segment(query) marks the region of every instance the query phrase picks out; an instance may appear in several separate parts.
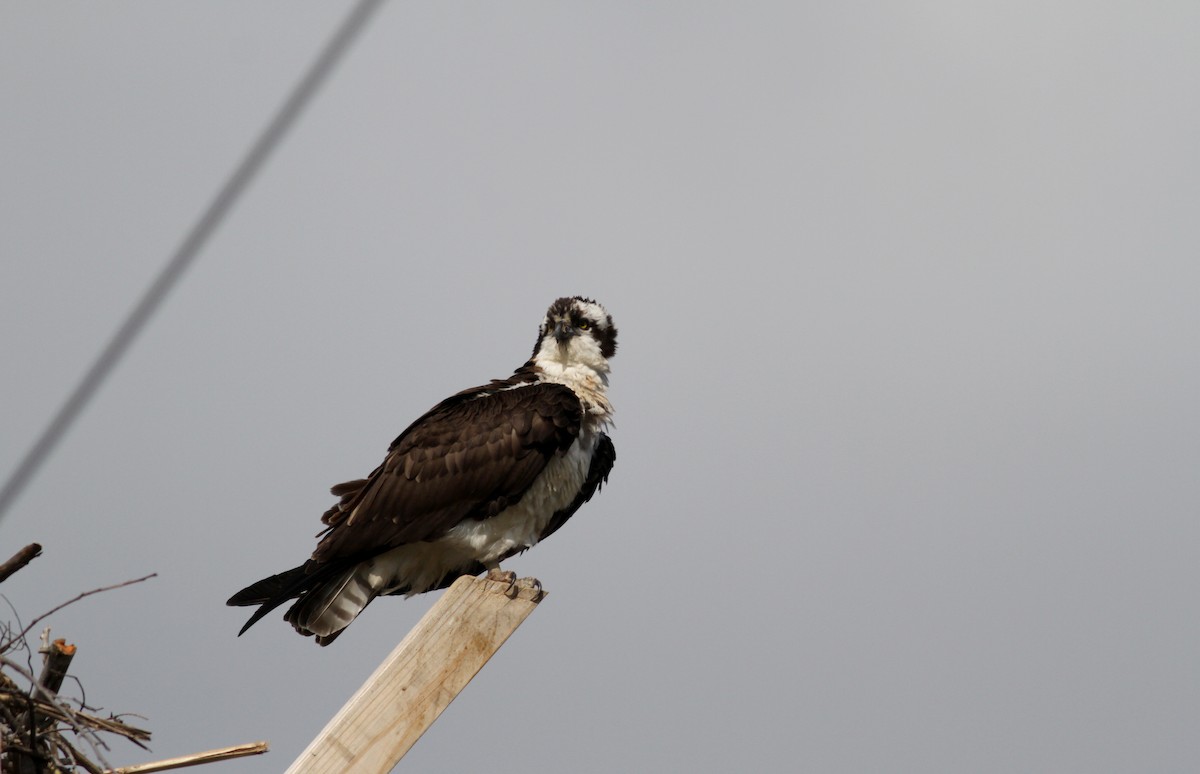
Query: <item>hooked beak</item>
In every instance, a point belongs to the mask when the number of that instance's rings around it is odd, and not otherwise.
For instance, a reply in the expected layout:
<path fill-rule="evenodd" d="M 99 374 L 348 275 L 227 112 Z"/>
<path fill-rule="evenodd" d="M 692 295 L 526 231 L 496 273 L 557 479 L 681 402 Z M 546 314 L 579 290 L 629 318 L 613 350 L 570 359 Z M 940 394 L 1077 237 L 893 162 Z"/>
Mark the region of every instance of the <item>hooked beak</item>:
<path fill-rule="evenodd" d="M 556 322 L 553 331 L 554 338 L 561 345 L 565 344 L 574 334 L 574 330 L 569 322 L 560 320 Z"/>

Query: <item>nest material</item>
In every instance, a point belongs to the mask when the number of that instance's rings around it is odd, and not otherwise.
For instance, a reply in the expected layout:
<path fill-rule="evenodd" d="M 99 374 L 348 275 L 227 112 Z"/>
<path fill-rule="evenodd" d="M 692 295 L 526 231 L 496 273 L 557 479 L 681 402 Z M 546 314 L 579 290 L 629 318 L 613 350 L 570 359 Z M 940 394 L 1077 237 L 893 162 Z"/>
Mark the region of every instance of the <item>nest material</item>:
<path fill-rule="evenodd" d="M 81 699 L 71 699 L 58 695 L 76 648 L 62 639 L 50 641 L 49 628 L 43 630 L 41 648 L 43 663 L 40 675 L 34 677 L 26 634 L 44 615 L 19 631 L 10 626 L 0 626 L 0 774 L 54 774 L 83 771 L 98 774 L 110 769 L 101 751 L 108 748 L 102 735 L 122 737 L 143 748 L 151 736 L 148 731 L 128 724 L 116 716 L 103 717 Z M 0 565 L 0 583 L 41 553 L 39 545 L 33 543 Z M 83 748 L 91 752 L 96 761 L 84 754 Z"/>

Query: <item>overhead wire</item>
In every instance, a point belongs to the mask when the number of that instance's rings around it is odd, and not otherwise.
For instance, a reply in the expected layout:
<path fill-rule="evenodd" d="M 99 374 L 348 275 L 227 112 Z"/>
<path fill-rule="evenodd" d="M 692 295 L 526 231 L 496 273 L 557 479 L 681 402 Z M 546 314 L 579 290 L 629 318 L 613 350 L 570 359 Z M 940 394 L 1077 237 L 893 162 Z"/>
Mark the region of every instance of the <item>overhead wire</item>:
<path fill-rule="evenodd" d="M 337 63 L 364 29 L 383 0 L 357 0 L 313 62 L 221 187 L 151 284 L 146 290 L 0 489 L 0 517 L 1 521 L 140 332 L 221 223 Z"/>

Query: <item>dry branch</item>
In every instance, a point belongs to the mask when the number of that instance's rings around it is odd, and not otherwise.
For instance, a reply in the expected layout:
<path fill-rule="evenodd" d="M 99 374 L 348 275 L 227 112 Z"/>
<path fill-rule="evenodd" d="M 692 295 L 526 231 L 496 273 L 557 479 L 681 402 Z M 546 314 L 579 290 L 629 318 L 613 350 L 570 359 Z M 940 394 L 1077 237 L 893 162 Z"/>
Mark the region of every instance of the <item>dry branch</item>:
<path fill-rule="evenodd" d="M 12 671 L 29 682 L 29 689 L 23 689 L 6 676 L 0 682 L 0 706 L 5 707 L 4 722 L 0 723 L 7 757 L 17 771 L 71 771 L 78 766 L 90 772 L 109 767 L 99 750 L 105 745 L 96 734 L 103 733 L 121 736 L 143 748 L 150 735 L 148 731 L 128 725 L 114 717 L 103 718 L 80 709 L 76 710 L 33 678 L 32 673 L 7 658 L 0 656 L 0 667 Z M 70 732 L 86 742 L 101 764 L 92 763 L 67 742 L 64 732 Z"/>
<path fill-rule="evenodd" d="M 0 565 L 0 583 L 22 568 L 32 560 L 41 554 L 42 548 L 40 544 L 36 543 L 31 543 L 19 551 L 12 557 Z"/>
<path fill-rule="evenodd" d="M 204 764 L 265 753 L 269 750 L 268 742 L 257 742 L 233 746 L 185 756 L 149 763 L 135 765 L 108 770 L 105 774 L 146 774 Z"/>
<path fill-rule="evenodd" d="M 84 592 L 38 616 L 14 634 L 11 625 L 0 625 L 0 748 L 0 768 L 5 772 L 51 773 L 85 771 L 89 774 L 101 774 L 110 767 L 101 751 L 109 749 L 100 734 L 117 735 L 144 749 L 150 735 L 148 731 L 127 724 L 117 717 L 100 717 L 80 698 L 65 699 L 59 695 L 76 648 L 62 639 L 51 641 L 48 627 L 43 633 L 40 651 L 44 658 L 41 674 L 35 679 L 31 662 L 28 669 L 10 657 L 23 650 L 29 652 L 27 634 L 48 616 L 86 597 L 147 580 L 151 575 Z M 6 578 L 40 554 L 40 545 L 31 544 L 0 566 Z M 80 739 L 90 751 L 91 759 L 79 750 Z M 74 745 L 67 735 L 74 735 Z"/>
<path fill-rule="evenodd" d="M 23 629 L 0 646 L 0 652 L 5 652 L 18 640 L 22 640 L 39 622 L 56 612 L 82 599 L 92 595 L 129 586 L 156 577 L 158 573 L 151 573 L 142 577 L 80 593 L 75 597 L 60 604 L 48 611 L 36 617 Z"/>
<path fill-rule="evenodd" d="M 44 654 L 44 663 L 42 672 L 38 679 L 38 683 L 49 692 L 58 693 L 66 676 L 70 664 L 76 651 L 76 646 L 68 644 L 61 638 L 47 643 L 38 651 Z M 49 640 L 49 627 L 45 632 L 45 639 Z"/>
<path fill-rule="evenodd" d="M 43 631 L 40 652 L 45 657 L 40 675 L 34 679 L 32 664 L 25 668 L 10 657 L 16 652 L 30 650 L 26 637 L 31 630 L 50 615 L 88 596 L 143 582 L 155 574 L 84 592 L 40 615 L 14 635 L 12 626 L 0 624 L 0 771 L 4 774 L 64 774 L 81 771 L 90 774 L 146 774 L 267 752 L 266 742 L 229 747 L 163 761 L 113 769 L 100 751 L 109 749 L 99 734 L 119 736 L 144 749 L 151 732 L 128 724 L 117 716 L 101 717 L 82 699 L 82 683 L 79 698 L 65 699 L 59 695 L 76 649 L 63 639 L 51 640 L 48 627 Z M 40 553 L 40 546 L 32 544 L 0 566 L 1 580 L 19 569 Z M 90 748 L 91 759 L 79 747 Z M 21 685 L 13 676 L 25 681 Z"/>

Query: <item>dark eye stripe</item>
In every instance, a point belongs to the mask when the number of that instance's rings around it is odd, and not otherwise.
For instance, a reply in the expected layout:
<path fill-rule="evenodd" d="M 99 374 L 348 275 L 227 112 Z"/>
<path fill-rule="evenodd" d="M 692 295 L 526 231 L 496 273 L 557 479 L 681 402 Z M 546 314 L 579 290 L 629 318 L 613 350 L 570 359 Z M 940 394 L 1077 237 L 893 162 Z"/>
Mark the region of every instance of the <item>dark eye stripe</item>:
<path fill-rule="evenodd" d="M 557 320 L 569 320 L 577 330 L 586 330 L 589 336 L 599 343 L 602 355 L 607 358 L 615 354 L 617 347 L 617 329 L 613 325 L 611 316 L 603 313 L 603 307 L 590 299 L 580 296 L 559 298 L 550 306 L 544 326 L 539 333 L 539 339 L 534 351 L 535 355 L 545 333 L 553 328 Z M 583 314 L 584 310 L 578 306 L 579 303 L 592 304 L 600 308 L 601 319 L 586 318 Z M 595 312 L 590 308 L 588 312 Z"/>

